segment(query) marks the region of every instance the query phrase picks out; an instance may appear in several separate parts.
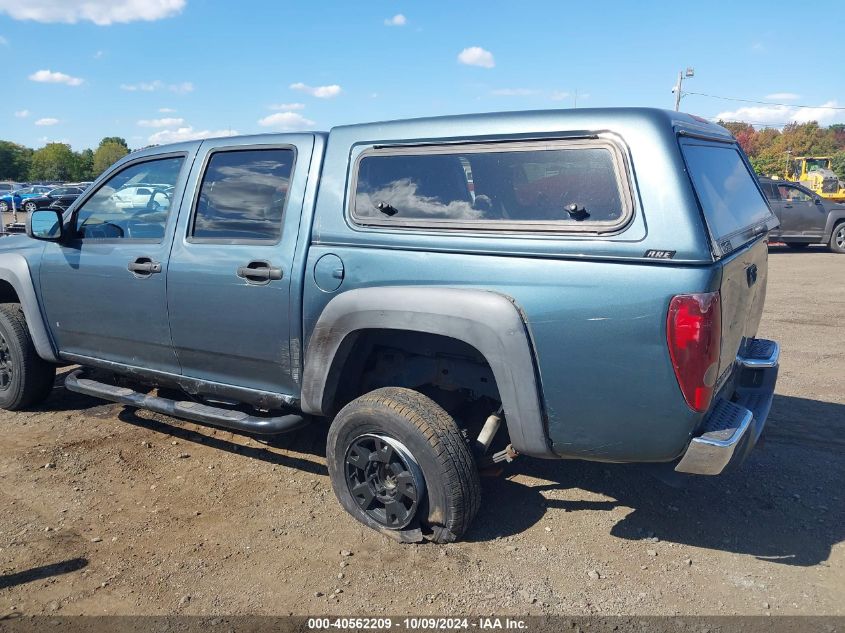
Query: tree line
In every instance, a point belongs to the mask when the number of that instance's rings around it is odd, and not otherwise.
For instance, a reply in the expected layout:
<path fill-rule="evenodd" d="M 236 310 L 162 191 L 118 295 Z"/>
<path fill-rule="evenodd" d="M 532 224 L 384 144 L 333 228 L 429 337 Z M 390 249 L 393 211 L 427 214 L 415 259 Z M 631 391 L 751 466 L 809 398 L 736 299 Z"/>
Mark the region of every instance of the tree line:
<path fill-rule="evenodd" d="M 718 122 L 731 131 L 749 158 L 756 172 L 761 175 L 784 178 L 790 157 L 809 156 L 832 156 L 832 168 L 841 181 L 845 182 L 845 124 L 834 124 L 823 128 L 816 122 L 788 124 L 781 129 L 771 128 L 755 129 L 752 125 L 742 122 Z"/>
<path fill-rule="evenodd" d="M 841 180 L 845 181 L 845 123 L 822 127 L 816 122 L 787 124 L 783 129 L 769 128 L 757 129 L 747 122 L 718 122 L 731 131 L 747 155 L 758 174 L 767 176 L 784 177 L 790 156 L 833 156 L 832 167 Z M 75 153 L 68 144 L 50 143 L 39 149 L 35 150 L 7 141 L 0 140 L 0 180 L 25 181 L 92 181 L 114 162 L 130 152 L 126 140 L 120 137 L 104 137 L 95 151 L 89 148 Z"/>
<path fill-rule="evenodd" d="M 49 143 L 39 149 L 35 150 L 12 142 L 0 140 L 0 180 L 8 180 L 17 182 L 36 181 L 92 181 L 113 163 L 130 152 L 126 140 L 120 137 L 104 137 L 95 150 L 87 149 L 75 153 L 67 143 Z"/>

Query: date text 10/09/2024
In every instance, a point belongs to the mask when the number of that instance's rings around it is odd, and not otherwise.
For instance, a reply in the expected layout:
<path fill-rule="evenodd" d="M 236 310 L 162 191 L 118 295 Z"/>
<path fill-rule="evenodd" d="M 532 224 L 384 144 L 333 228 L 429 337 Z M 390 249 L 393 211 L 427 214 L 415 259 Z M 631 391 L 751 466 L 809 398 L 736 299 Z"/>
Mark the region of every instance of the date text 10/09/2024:
<path fill-rule="evenodd" d="M 339 629 L 360 630 L 364 629 L 381 630 L 401 629 L 406 630 L 465 630 L 470 629 L 493 630 L 523 630 L 527 628 L 527 624 L 524 620 L 507 618 L 485 617 L 475 619 L 463 618 L 454 618 L 412 617 L 395 620 L 388 618 L 358 618 L 309 618 L 307 622 L 308 629 L 317 630 Z"/>

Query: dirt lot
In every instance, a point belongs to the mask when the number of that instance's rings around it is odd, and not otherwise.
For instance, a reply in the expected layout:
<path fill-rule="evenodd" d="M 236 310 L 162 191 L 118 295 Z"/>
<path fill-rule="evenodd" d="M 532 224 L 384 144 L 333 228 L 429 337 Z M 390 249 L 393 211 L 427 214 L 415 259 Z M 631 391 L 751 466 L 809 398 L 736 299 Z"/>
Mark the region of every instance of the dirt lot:
<path fill-rule="evenodd" d="M 11 613 L 104 614 L 490 614 L 845 614 L 845 459 L 845 356 L 842 352 L 845 309 L 845 257 L 817 249 L 801 253 L 772 248 L 767 310 L 760 334 L 782 342 L 781 378 L 765 438 L 741 471 L 719 478 L 699 478 L 684 490 L 669 488 L 635 466 L 516 460 L 501 478 L 484 479 L 484 505 L 466 541 L 448 546 L 403 546 L 364 528 L 342 512 L 331 491 L 323 459 L 325 432 L 314 427 L 269 446 L 250 438 L 177 421 L 67 393 L 59 385 L 39 411 L 0 416 L 0 617 Z"/>

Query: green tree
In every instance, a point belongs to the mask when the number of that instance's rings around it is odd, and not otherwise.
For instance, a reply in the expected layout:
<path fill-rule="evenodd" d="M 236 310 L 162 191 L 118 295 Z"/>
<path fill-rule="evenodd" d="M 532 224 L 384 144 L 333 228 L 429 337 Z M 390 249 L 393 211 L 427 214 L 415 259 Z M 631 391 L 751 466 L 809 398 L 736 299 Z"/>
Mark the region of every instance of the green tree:
<path fill-rule="evenodd" d="M 32 150 L 23 146 L 7 141 L 0 141 L 0 179 L 6 180 L 19 181 L 26 180 L 29 172 Z"/>
<path fill-rule="evenodd" d="M 73 152 L 69 145 L 61 143 L 49 143 L 33 153 L 29 171 L 30 178 L 36 180 L 51 180 L 66 181 L 72 179 L 77 168 L 77 157 Z"/>
<path fill-rule="evenodd" d="M 128 154 L 129 149 L 128 145 L 125 139 L 121 137 L 115 137 L 105 137 L 101 140 L 99 145 L 101 146 L 105 144 L 110 143 L 120 145 L 126 149 Z"/>
<path fill-rule="evenodd" d="M 106 137 L 97 149 L 93 154 L 93 172 L 95 176 L 98 176 L 115 162 L 130 152 L 125 144 L 121 144 Z"/>
<path fill-rule="evenodd" d="M 98 175 L 94 173 L 94 152 L 90 149 L 85 149 L 77 155 L 77 170 L 74 176 L 74 179 L 80 181 L 87 181 L 92 180 Z"/>
<path fill-rule="evenodd" d="M 837 175 L 841 182 L 845 182 L 845 148 L 843 150 L 833 154 L 831 163 L 832 169 Z"/>

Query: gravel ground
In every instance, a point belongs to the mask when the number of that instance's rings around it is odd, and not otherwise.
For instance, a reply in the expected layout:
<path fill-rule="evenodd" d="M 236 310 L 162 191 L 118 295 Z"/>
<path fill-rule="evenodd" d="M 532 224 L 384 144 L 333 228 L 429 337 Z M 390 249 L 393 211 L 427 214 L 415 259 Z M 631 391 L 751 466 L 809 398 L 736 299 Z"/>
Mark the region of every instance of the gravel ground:
<path fill-rule="evenodd" d="M 841 352 L 845 306 L 845 257 L 817 249 L 799 253 L 772 247 L 767 308 L 759 334 L 782 342 L 781 379 L 764 440 L 741 470 L 719 478 L 699 478 L 683 489 L 667 487 L 636 466 L 517 459 L 499 478 L 485 478 L 483 507 L 464 543 L 405 547 L 366 529 L 343 513 L 333 496 L 324 463 L 325 430 L 313 427 L 268 445 L 254 439 L 104 403 L 56 388 L 48 401 L 35 412 L 0 414 L 0 521 L 0 617 L 11 614 L 458 614 L 845 614 L 845 521 L 843 435 L 845 428 L 845 357 Z"/>

